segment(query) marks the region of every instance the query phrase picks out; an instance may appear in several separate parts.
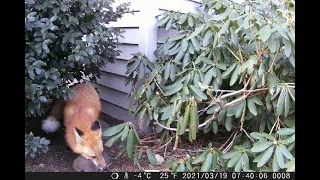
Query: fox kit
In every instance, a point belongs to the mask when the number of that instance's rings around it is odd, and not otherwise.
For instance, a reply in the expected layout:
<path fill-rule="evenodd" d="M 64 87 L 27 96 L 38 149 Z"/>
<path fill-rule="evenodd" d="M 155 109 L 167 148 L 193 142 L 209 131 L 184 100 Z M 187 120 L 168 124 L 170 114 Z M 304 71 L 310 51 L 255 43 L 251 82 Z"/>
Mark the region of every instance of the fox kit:
<path fill-rule="evenodd" d="M 65 128 L 65 138 L 67 143 L 74 153 L 80 154 L 86 158 L 90 160 L 97 166 L 101 169 L 103 169 L 107 166 L 103 157 L 103 143 L 101 138 L 102 134 L 101 126 L 98 120 L 99 115 L 101 108 L 100 99 L 95 89 L 88 83 L 78 84 L 71 88 L 77 92 L 72 96 L 72 99 L 65 101 L 61 100 L 57 100 L 49 114 L 46 120 L 42 121 L 42 130 L 48 133 L 56 131 L 60 127 L 60 123 L 59 121 L 63 116 Z"/>

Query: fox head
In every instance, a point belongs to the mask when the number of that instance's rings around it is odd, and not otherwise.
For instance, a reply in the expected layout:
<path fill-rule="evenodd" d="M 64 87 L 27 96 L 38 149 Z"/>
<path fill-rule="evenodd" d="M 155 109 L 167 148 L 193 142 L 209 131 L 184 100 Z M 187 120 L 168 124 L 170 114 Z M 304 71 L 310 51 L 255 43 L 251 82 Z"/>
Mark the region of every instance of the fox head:
<path fill-rule="evenodd" d="M 81 155 L 90 160 L 97 166 L 102 170 L 106 167 L 106 164 L 103 155 L 103 143 L 101 137 L 102 133 L 101 126 L 99 122 L 100 121 L 95 121 L 88 132 L 84 132 L 75 127 L 74 128 L 74 132 L 76 139 L 76 144 L 77 142 L 76 148 L 77 153 L 81 154 Z"/>

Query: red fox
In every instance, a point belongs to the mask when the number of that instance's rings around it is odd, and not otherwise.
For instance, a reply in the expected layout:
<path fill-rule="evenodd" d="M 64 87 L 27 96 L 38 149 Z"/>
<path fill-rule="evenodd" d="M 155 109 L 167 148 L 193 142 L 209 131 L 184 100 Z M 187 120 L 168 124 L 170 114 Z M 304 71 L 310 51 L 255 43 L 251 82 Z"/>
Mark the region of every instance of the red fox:
<path fill-rule="evenodd" d="M 65 128 L 65 138 L 67 143 L 74 153 L 80 154 L 86 158 L 94 162 L 95 165 L 102 169 L 103 169 L 107 166 L 103 157 L 103 143 L 101 138 L 102 134 L 101 126 L 98 119 L 100 113 L 101 107 L 100 99 L 95 89 L 88 82 L 83 84 L 78 84 L 72 87 L 76 92 L 70 100 L 65 101 L 60 99 L 53 106 L 47 118 L 42 121 L 42 130 L 48 133 L 56 131 L 60 127 L 60 123 L 59 121 L 63 116 Z"/>

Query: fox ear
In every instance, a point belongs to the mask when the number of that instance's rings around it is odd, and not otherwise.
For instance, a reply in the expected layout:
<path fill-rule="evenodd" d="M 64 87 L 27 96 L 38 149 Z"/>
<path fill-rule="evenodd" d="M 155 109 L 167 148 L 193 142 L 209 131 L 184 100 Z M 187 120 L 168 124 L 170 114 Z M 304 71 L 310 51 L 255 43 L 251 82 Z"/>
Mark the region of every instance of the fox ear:
<path fill-rule="evenodd" d="M 96 131 L 101 129 L 101 126 L 99 121 L 97 120 L 92 124 L 91 129 L 92 131 Z"/>
<path fill-rule="evenodd" d="M 82 143 L 83 140 L 81 136 L 84 134 L 82 131 L 75 127 L 74 128 L 74 133 L 76 138 L 76 142 L 78 143 Z"/>

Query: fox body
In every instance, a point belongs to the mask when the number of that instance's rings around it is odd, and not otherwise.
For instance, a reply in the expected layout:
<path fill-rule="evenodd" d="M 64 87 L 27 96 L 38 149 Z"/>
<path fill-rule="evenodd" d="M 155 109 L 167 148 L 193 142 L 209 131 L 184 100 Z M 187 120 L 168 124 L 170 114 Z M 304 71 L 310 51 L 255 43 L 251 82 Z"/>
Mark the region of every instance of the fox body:
<path fill-rule="evenodd" d="M 98 119 L 100 113 L 101 107 L 100 99 L 95 89 L 88 83 L 78 84 L 71 88 L 77 92 L 72 96 L 72 98 L 66 101 L 59 99 L 53 106 L 51 110 L 47 119 L 42 121 L 42 129 L 48 133 L 56 131 L 60 127 L 60 123 L 59 121 L 63 116 L 65 128 L 65 138 L 67 143 L 74 153 L 80 154 L 86 158 L 90 160 L 97 166 L 101 169 L 105 168 L 106 164 L 103 155 L 103 143 L 101 138 L 102 134 L 101 126 Z"/>

